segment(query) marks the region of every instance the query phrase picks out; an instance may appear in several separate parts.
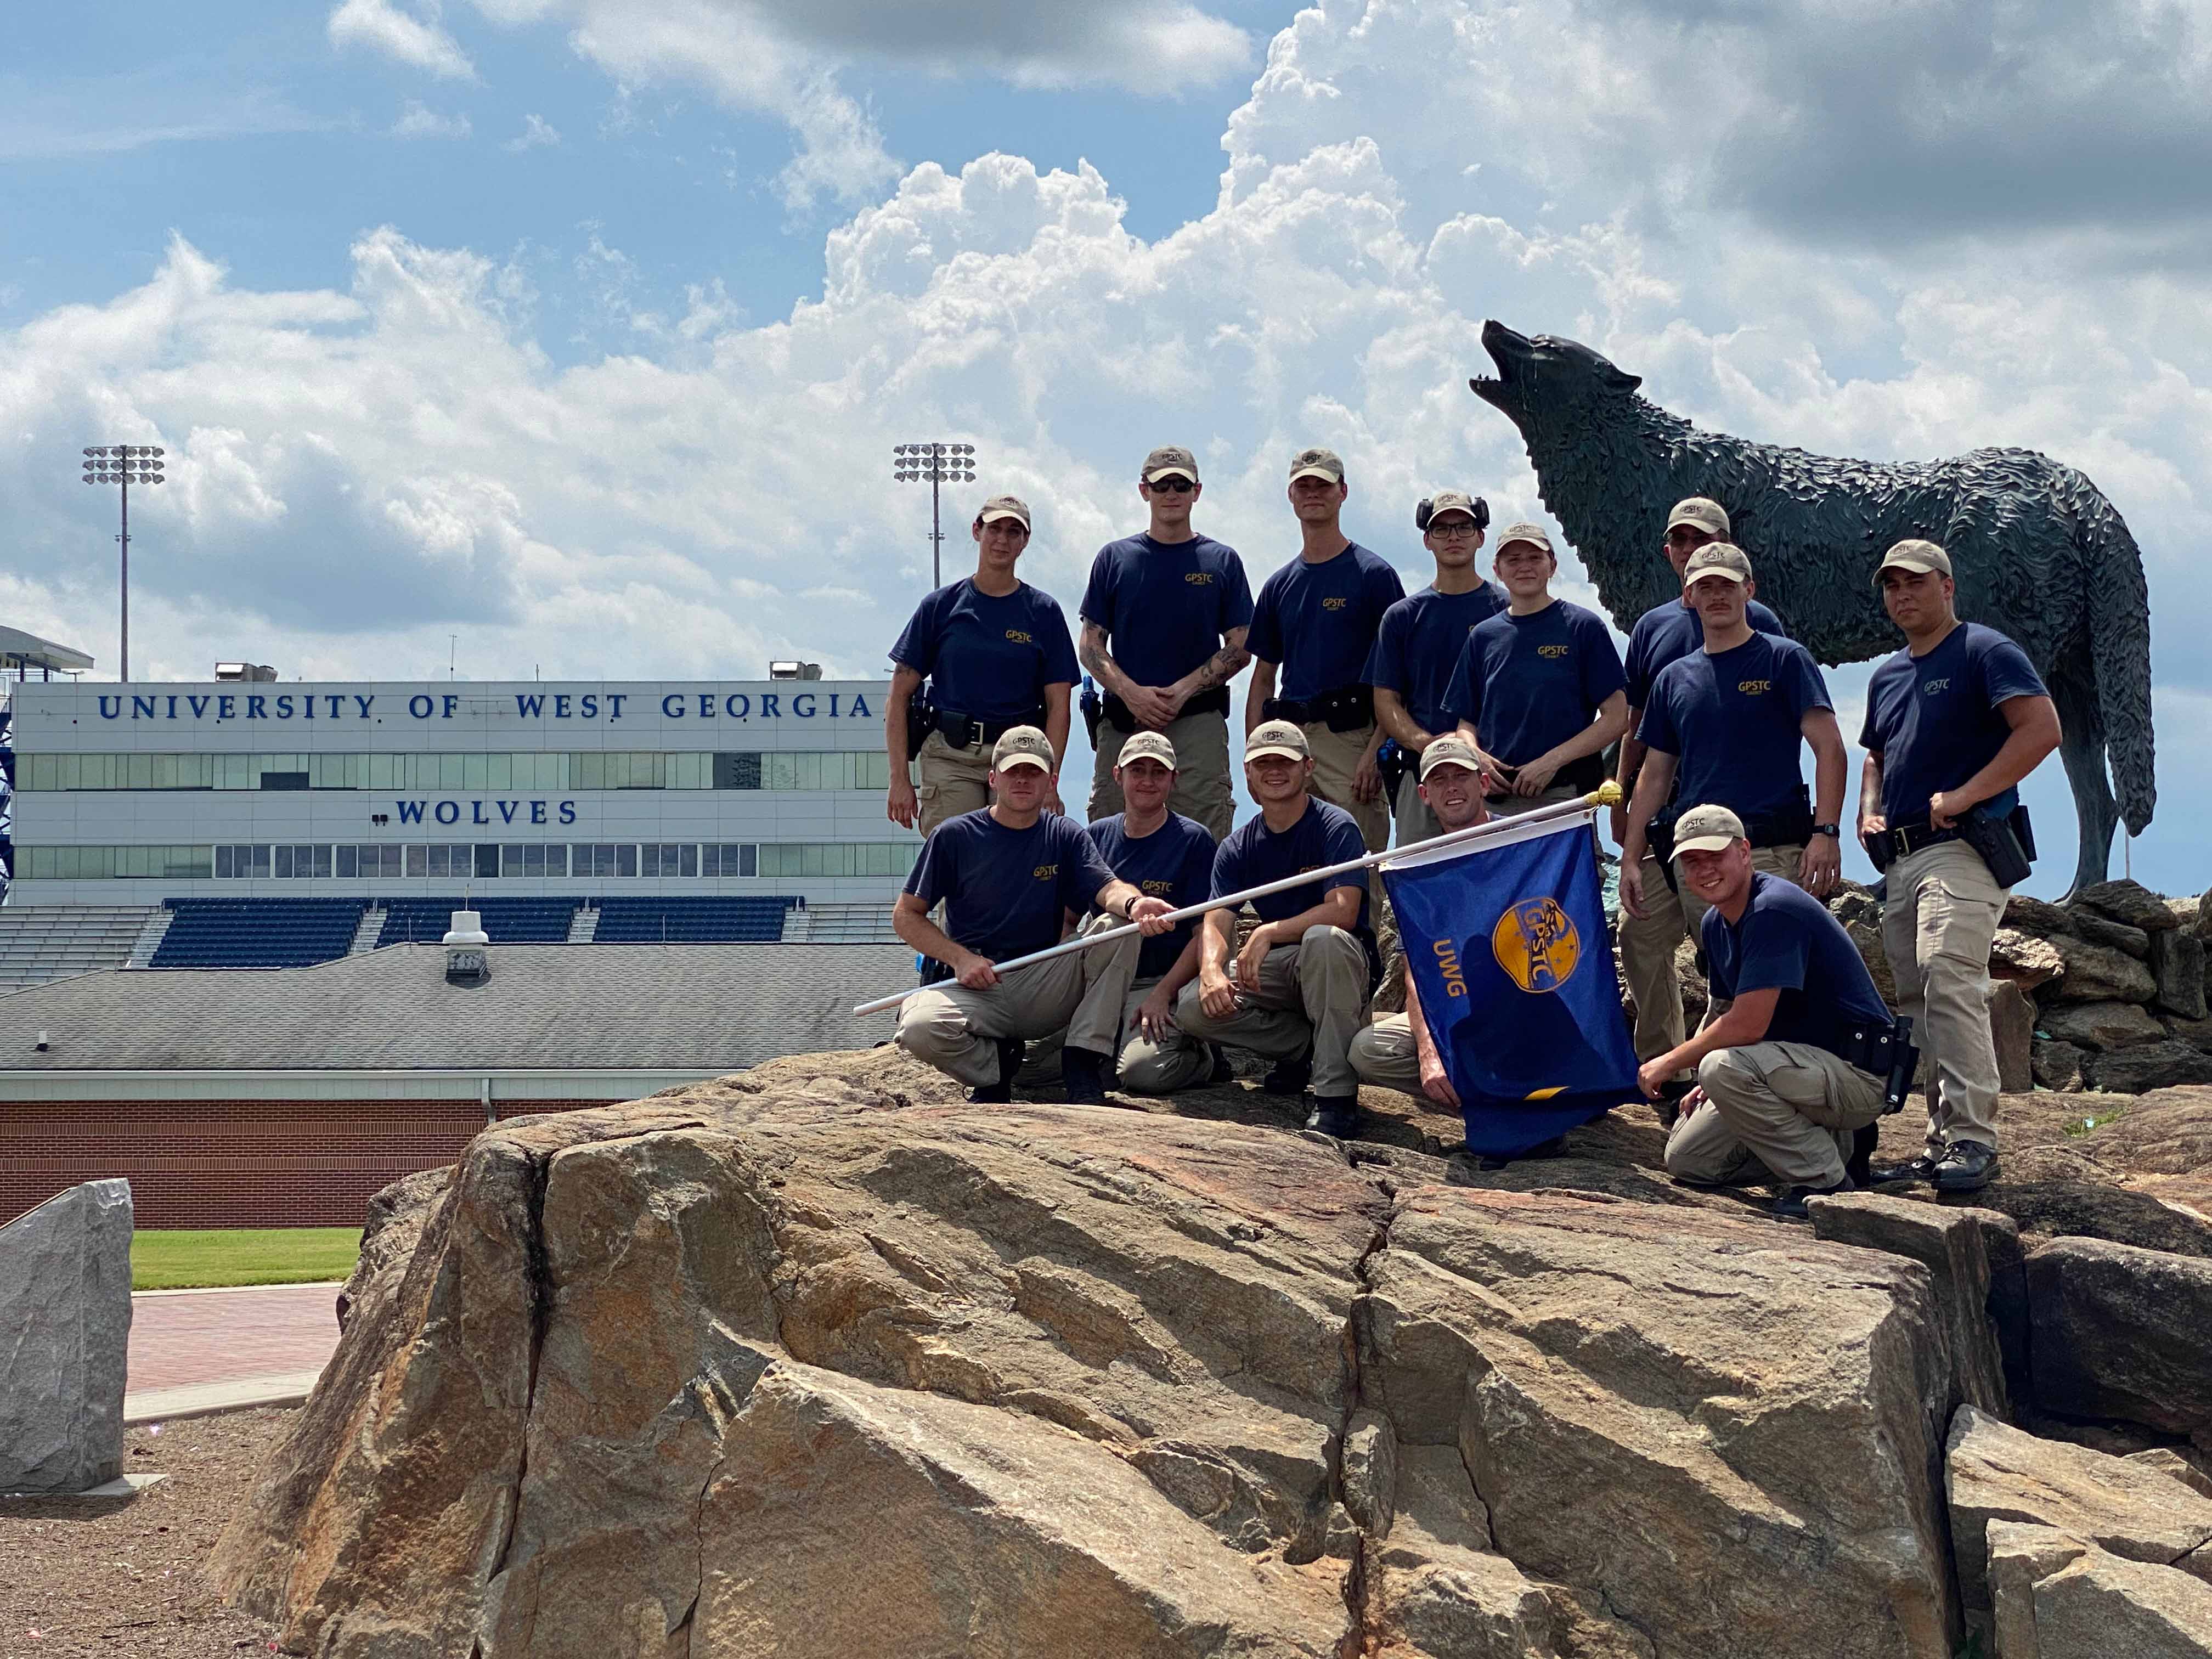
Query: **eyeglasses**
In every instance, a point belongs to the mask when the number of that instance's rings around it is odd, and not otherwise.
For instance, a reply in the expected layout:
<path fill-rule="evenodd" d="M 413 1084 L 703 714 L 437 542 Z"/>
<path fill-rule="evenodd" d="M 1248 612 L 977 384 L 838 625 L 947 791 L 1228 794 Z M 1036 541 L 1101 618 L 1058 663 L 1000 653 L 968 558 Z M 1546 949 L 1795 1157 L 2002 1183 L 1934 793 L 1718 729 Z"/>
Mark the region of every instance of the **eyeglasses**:
<path fill-rule="evenodd" d="M 1688 547 L 1692 549 L 1720 539 L 1716 534 L 1686 526 L 1677 526 L 1667 530 L 1664 538 L 1665 544 L 1670 547 Z"/>
<path fill-rule="evenodd" d="M 1172 476 L 1146 482 L 1146 488 L 1156 493 L 1163 492 L 1178 494 L 1188 494 L 1196 488 L 1194 482 L 1181 476 Z"/>
<path fill-rule="evenodd" d="M 1428 533 L 1440 540 L 1468 539 L 1479 534 L 1479 529 L 1472 521 L 1461 520 L 1449 523 L 1431 523 Z"/>

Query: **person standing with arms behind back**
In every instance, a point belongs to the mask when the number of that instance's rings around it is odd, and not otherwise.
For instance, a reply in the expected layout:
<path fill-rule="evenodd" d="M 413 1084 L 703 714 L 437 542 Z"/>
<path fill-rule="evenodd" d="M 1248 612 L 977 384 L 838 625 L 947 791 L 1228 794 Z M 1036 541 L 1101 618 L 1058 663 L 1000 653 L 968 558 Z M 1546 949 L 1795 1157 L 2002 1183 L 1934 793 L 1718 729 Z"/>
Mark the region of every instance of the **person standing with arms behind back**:
<path fill-rule="evenodd" d="M 1146 456 L 1137 486 L 1151 513 L 1147 532 L 1104 545 L 1094 560 L 1080 608 L 1079 659 L 1105 694 L 1094 738 L 1095 766 L 1087 817 L 1096 822 L 1121 811 L 1125 802 L 1115 773 L 1121 747 L 1129 735 L 1142 729 L 1164 734 L 1178 760 L 1170 810 L 1200 823 L 1217 842 L 1229 833 L 1235 811 L 1228 748 L 1229 682 L 1250 659 L 1244 643 L 1254 609 L 1243 567 L 1236 550 L 1194 530 L 1189 520 L 1202 489 L 1194 456 L 1187 447 L 1162 445 Z"/>
<path fill-rule="evenodd" d="M 971 526 L 979 553 L 976 573 L 926 596 L 890 652 L 896 668 L 886 706 L 886 750 L 890 765 L 887 817 L 927 836 L 947 819 L 990 805 L 991 750 L 1000 736 L 1016 726 L 1036 726 L 1046 732 L 1056 761 L 1065 754 L 1077 661 L 1066 621 L 1058 602 L 1015 575 L 1016 562 L 1030 544 L 1030 511 L 1018 498 L 1002 495 L 988 500 Z M 1042 810 L 1055 814 L 1063 811 L 1055 783 L 1048 789 Z M 927 678 L 926 716 L 911 718 Z M 908 775 L 909 760 L 919 772 L 919 788 Z"/>
<path fill-rule="evenodd" d="M 1389 845 L 1390 818 L 1376 759 L 1384 735 L 1374 719 L 1372 694 L 1363 676 L 1385 611 L 1403 597 L 1402 584 L 1388 562 L 1343 535 L 1339 518 L 1348 491 L 1342 459 L 1329 449 L 1301 450 L 1291 462 L 1287 494 L 1302 532 L 1301 556 L 1271 574 L 1258 595 L 1247 641 L 1254 662 L 1244 721 L 1248 738 L 1264 722 L 1283 719 L 1302 728 L 1311 757 L 1310 793 L 1352 814 L 1368 851 L 1381 851 Z"/>
<path fill-rule="evenodd" d="M 1934 1078 L 1923 1155 L 1872 1171 L 1875 1185 L 1926 1181 L 1942 1191 L 1976 1191 L 1996 1174 L 1997 1069 L 1985 995 L 1989 952 L 2013 884 L 2027 872 L 2013 820 L 2019 805 L 2016 787 L 2061 741 L 2061 726 L 2052 700 L 2023 651 L 1998 631 L 1958 619 L 1951 561 L 1942 547 L 1911 538 L 1893 545 L 1875 574 L 1885 607 L 1908 644 L 1877 668 L 1868 687 L 1859 830 L 1863 842 L 1886 878 L 1883 945 L 1895 978 L 1900 1013 L 1913 1019 Z M 1990 853 L 2016 867 L 1992 868 Z"/>
<path fill-rule="evenodd" d="M 1445 692 L 1468 638 L 1476 626 L 1506 608 L 1505 596 L 1483 579 L 1477 562 L 1487 517 L 1487 505 L 1464 491 L 1445 490 L 1429 501 L 1423 538 L 1436 563 L 1432 586 L 1398 601 L 1385 612 L 1364 675 L 1373 690 L 1376 720 L 1408 761 L 1392 803 L 1400 847 L 1441 834 L 1439 817 L 1431 806 L 1419 774 L 1430 746 L 1439 736 L 1456 733 L 1456 725 L 1443 708 Z"/>
<path fill-rule="evenodd" d="M 1445 695 L 1445 708 L 1483 759 L 1489 810 L 1508 817 L 1595 789 L 1603 780 L 1602 751 L 1627 729 L 1624 671 L 1607 627 L 1593 611 L 1552 596 L 1548 585 L 1558 567 L 1548 534 L 1539 526 L 1525 522 L 1509 526 L 1501 536 L 1493 568 L 1510 596 L 1508 610 L 1480 624 L 1468 638 Z"/>

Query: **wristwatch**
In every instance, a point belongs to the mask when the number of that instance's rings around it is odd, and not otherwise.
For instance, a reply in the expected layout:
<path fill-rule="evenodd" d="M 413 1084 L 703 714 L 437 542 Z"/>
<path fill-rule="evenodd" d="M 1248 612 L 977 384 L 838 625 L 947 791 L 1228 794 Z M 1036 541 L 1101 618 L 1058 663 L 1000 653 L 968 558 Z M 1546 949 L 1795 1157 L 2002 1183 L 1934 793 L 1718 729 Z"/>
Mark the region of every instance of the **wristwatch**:
<path fill-rule="evenodd" d="M 1839 826 L 1835 822 L 1814 825 L 1811 833 L 1814 836 L 1824 836 L 1840 840 Z"/>

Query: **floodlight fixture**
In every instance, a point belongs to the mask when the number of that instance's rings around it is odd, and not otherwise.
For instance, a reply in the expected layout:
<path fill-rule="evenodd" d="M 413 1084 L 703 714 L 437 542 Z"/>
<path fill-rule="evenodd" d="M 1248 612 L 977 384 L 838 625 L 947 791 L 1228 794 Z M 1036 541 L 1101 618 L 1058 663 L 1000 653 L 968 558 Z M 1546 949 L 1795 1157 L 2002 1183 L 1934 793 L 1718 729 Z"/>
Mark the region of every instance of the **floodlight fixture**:
<path fill-rule="evenodd" d="M 947 483 L 973 483 L 975 480 L 974 446 L 940 441 L 897 443 L 893 447 L 895 482 L 928 483 L 932 491 L 933 588 L 942 585 L 941 550 L 944 536 L 941 528 L 941 487 Z"/>
<path fill-rule="evenodd" d="M 82 482 L 88 485 L 112 483 L 119 486 L 120 529 L 117 539 L 120 547 L 118 683 L 129 683 L 128 622 L 128 568 L 131 537 L 128 527 L 128 494 L 131 484 L 157 485 L 164 483 L 165 449 L 158 446 L 125 444 L 84 447 Z"/>

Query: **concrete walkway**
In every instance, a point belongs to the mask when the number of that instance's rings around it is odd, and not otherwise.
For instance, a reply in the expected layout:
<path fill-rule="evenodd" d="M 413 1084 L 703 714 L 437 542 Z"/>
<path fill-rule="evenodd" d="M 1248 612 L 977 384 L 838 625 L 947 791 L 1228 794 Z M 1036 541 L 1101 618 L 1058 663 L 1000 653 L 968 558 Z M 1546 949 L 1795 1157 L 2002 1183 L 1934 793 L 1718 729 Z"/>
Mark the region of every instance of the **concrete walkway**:
<path fill-rule="evenodd" d="M 260 1405 L 297 1403 L 309 1392 L 339 1339 L 334 1303 L 340 1285 L 336 1283 L 134 1293 L 125 1418 L 128 1425 L 159 1421 Z"/>

